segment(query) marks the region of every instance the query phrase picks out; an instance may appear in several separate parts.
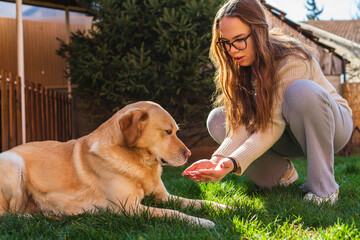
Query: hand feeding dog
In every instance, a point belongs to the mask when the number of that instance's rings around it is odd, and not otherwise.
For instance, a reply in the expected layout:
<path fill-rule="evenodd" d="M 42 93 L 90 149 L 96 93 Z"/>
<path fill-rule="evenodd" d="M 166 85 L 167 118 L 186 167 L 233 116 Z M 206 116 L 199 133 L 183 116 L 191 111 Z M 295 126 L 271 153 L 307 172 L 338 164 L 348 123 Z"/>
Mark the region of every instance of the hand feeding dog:
<path fill-rule="evenodd" d="M 10 211 L 29 213 L 36 209 L 47 215 L 52 214 L 79 214 L 85 211 L 95 212 L 100 208 L 120 212 L 124 211 L 131 215 L 147 211 L 153 216 L 160 217 L 164 216 L 175 217 L 208 227 L 214 226 L 213 221 L 184 214 L 178 211 L 145 206 L 140 203 L 144 196 L 152 194 L 155 200 L 162 201 L 176 200 L 181 202 L 182 206 L 192 205 L 199 209 L 205 202 L 214 207 L 223 209 L 228 206 L 209 201 L 186 199 L 181 197 L 170 195 L 165 188 L 161 179 L 162 165 L 181 166 L 186 162 L 191 152 L 176 135 L 178 128 L 175 121 L 166 110 L 156 103 L 150 102 L 139 102 L 125 106 L 92 133 L 78 139 L 66 142 L 48 141 L 27 143 L 16 147 L 0 154 L 0 214 Z"/>

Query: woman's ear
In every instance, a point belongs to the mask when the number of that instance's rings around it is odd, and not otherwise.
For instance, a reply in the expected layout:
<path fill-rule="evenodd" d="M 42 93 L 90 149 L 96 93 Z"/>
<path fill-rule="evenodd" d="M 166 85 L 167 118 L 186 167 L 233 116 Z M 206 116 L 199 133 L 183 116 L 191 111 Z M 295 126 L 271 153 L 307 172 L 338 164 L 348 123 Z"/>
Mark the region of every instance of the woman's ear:
<path fill-rule="evenodd" d="M 148 118 L 148 114 L 146 111 L 138 109 L 132 109 L 128 111 L 122 116 L 121 115 L 119 122 L 120 128 L 127 146 L 131 147 L 134 146 L 140 137 L 143 130 L 145 128 L 146 122 Z"/>

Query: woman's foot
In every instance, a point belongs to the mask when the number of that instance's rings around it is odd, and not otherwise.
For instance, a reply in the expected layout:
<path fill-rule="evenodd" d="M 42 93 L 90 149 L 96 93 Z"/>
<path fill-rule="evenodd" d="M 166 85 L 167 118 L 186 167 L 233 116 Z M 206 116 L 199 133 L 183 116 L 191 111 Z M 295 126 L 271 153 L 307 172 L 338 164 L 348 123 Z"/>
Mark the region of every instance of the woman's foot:
<path fill-rule="evenodd" d="M 329 202 L 332 206 L 338 199 L 339 190 L 337 190 L 337 191 L 327 197 L 320 197 L 311 192 L 306 193 L 305 197 L 304 195 L 304 200 L 311 201 L 312 201 L 318 204 L 319 205 L 324 202 Z"/>
<path fill-rule="evenodd" d="M 298 178 L 298 175 L 296 170 L 292 162 L 288 159 L 288 163 L 289 163 L 288 169 L 285 173 L 284 176 L 280 179 L 279 184 L 280 186 L 284 186 L 286 187 L 296 182 Z"/>

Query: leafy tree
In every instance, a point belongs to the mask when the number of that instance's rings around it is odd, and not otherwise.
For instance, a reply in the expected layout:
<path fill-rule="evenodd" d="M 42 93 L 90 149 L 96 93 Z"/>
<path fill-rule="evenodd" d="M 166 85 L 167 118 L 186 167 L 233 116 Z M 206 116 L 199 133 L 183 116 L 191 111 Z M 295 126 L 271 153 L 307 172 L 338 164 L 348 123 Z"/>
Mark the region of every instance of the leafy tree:
<path fill-rule="evenodd" d="M 307 0 L 305 7 L 310 12 L 306 16 L 308 20 L 319 20 L 319 18 L 318 16 L 323 12 L 324 8 L 323 6 L 321 10 L 318 9 L 316 2 L 316 0 Z"/>
<path fill-rule="evenodd" d="M 187 128 L 197 129 L 204 124 L 211 105 L 211 97 L 213 90 L 212 78 L 214 74 L 214 70 L 208 56 L 211 39 L 212 22 L 219 6 L 222 1 L 216 0 L 98 0 L 93 2 L 90 14 L 94 17 L 92 30 L 86 33 L 80 31 L 73 33 L 69 45 L 62 42 L 58 54 L 65 58 L 68 64 L 68 72 L 73 84 L 78 85 L 74 92 L 87 103 L 87 108 L 93 116 L 106 118 L 127 104 L 141 100 L 151 100 L 160 104 L 172 114 L 176 120 Z"/>

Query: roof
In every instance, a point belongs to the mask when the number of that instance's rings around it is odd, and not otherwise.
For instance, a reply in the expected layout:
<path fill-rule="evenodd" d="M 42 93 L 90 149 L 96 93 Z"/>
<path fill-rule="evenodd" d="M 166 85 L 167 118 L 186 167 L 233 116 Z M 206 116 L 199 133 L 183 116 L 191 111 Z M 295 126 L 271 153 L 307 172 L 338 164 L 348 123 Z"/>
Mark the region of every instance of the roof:
<path fill-rule="evenodd" d="M 63 10 L 67 8 L 68 10 L 78 12 L 87 12 L 90 6 L 90 1 L 88 0 L 22 0 L 23 5 L 24 4 L 36 6 L 43 7 L 58 9 L 63 9 Z M 3 1 L 16 3 L 16 0 L 0 0 Z"/>
<path fill-rule="evenodd" d="M 312 31 L 306 29 L 301 27 L 301 25 L 287 18 L 286 17 L 286 13 L 271 5 L 267 3 L 266 4 L 266 0 L 261 0 L 261 2 L 272 14 L 290 27 L 299 32 L 319 46 L 326 49 L 330 52 L 331 52 L 339 58 L 344 59 L 342 56 L 335 52 L 335 49 L 332 47 L 327 45 L 320 42 L 318 37 L 314 35 Z"/>
<path fill-rule="evenodd" d="M 358 20 L 340 20 L 318 21 L 313 20 L 307 21 L 303 22 L 305 23 L 331 33 L 347 39 L 354 42 L 360 44 L 360 19 L 356 19 Z"/>

